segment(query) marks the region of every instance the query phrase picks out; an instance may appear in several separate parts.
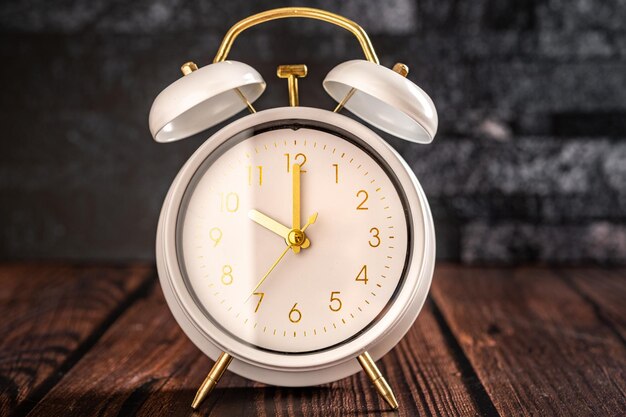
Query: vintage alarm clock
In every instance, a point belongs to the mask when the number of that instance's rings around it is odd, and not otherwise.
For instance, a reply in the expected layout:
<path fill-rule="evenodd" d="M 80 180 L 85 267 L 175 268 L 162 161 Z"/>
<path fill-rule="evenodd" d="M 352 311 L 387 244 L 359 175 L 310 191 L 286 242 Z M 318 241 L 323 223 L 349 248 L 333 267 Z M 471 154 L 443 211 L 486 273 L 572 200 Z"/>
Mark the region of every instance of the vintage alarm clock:
<path fill-rule="evenodd" d="M 192 62 L 182 65 L 183 77 L 166 88 L 154 101 L 149 118 L 150 132 L 158 143 L 182 139 L 213 126 L 245 109 L 252 113 L 225 126 L 206 141 L 183 166 L 171 186 L 161 211 L 156 242 L 156 254 L 161 286 L 174 317 L 194 344 L 216 362 L 192 402 L 195 409 L 218 382 L 226 368 L 244 377 L 278 386 L 304 386 L 328 383 L 351 375 L 363 368 L 391 408 L 399 407 L 393 393 L 374 362 L 395 346 L 411 327 L 424 303 L 431 281 L 435 258 L 435 238 L 432 218 L 424 192 L 406 162 L 375 131 L 339 113 L 344 108 L 372 126 L 403 139 L 420 143 L 431 143 L 439 124 L 433 102 L 425 92 L 406 78 L 408 67 L 397 63 L 392 70 L 381 66 L 365 31 L 357 24 L 341 16 L 318 9 L 291 7 L 271 10 L 241 20 L 228 31 L 212 64 L 199 68 Z M 337 25 L 355 34 L 367 58 L 338 64 L 326 77 L 322 86 L 339 104 L 333 111 L 298 106 L 298 79 L 307 76 L 306 65 L 280 65 L 276 75 L 287 79 L 290 106 L 258 111 L 252 105 L 267 87 L 259 72 L 244 63 L 225 60 L 235 39 L 244 30 L 260 23 L 283 18 L 313 18 Z"/>

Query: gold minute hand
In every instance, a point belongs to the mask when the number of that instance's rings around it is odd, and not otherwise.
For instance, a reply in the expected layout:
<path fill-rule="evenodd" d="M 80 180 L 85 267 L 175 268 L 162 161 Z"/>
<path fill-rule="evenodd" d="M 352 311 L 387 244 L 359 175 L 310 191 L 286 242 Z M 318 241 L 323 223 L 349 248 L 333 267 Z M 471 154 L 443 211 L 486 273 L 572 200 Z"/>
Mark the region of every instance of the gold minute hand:
<path fill-rule="evenodd" d="M 256 223 L 282 237 L 286 240 L 288 240 L 288 234 L 292 230 L 272 218 L 254 209 L 250 209 L 248 213 L 248 217 Z M 301 247 L 306 249 L 310 246 L 310 242 L 307 238 Z"/>
<path fill-rule="evenodd" d="M 293 245 L 288 245 L 275 262 L 271 266 L 255 287 L 247 298 L 246 301 L 255 293 L 278 264 L 283 258 L 292 246 Z M 315 223 L 318 215 L 317 212 L 310 216 L 306 225 L 302 229 L 302 233 L 311 225 Z"/>
<path fill-rule="evenodd" d="M 257 290 L 263 283 L 269 275 L 283 258 L 289 250 L 291 248 L 291 244 L 284 249 L 284 250 L 278 258 L 271 266 L 255 287 L 251 292 L 251 293 L 246 300 L 247 301 Z"/>
<path fill-rule="evenodd" d="M 292 167 L 292 230 L 300 230 L 300 213 L 301 209 L 300 205 L 301 195 L 301 168 L 299 164 L 293 164 Z M 293 249 L 296 254 L 300 251 L 300 247 L 294 247 Z"/>

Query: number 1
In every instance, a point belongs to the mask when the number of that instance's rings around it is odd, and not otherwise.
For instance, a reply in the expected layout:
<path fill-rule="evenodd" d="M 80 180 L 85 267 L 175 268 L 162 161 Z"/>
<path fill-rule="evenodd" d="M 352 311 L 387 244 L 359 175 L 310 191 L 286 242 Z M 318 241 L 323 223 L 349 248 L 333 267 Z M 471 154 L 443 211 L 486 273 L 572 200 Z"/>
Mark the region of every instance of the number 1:
<path fill-rule="evenodd" d="M 263 166 L 260 165 L 256 167 L 258 170 L 258 185 L 262 187 L 263 179 Z M 248 184 L 252 186 L 253 180 L 253 167 L 250 165 L 248 165 Z"/>

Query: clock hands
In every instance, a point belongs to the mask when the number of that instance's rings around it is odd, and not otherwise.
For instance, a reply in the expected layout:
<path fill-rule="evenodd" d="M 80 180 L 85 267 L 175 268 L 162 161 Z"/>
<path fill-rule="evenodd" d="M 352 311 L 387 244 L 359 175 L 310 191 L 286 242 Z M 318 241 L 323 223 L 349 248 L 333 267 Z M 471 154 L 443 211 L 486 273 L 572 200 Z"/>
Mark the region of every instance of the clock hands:
<path fill-rule="evenodd" d="M 254 294 L 258 288 L 262 285 L 265 280 L 287 253 L 291 247 L 292 246 L 287 246 L 277 259 L 271 266 L 255 287 L 251 292 L 251 293 L 246 300 L 247 301 L 250 297 L 250 296 Z"/>
<path fill-rule="evenodd" d="M 289 250 L 291 248 L 297 247 L 299 246 L 298 242 L 302 240 L 304 236 L 304 231 L 311 225 L 315 223 L 317 219 L 318 214 L 317 212 L 310 216 L 307 222 L 304 227 L 300 230 L 290 230 L 288 237 L 288 245 L 275 262 L 271 266 L 255 287 L 251 292 L 246 301 L 250 298 L 263 283 L 269 275 L 283 258 Z"/>
<path fill-rule="evenodd" d="M 248 217 L 254 222 L 271 231 L 283 238 L 288 242 L 289 236 L 291 229 L 268 216 L 252 208 L 248 213 Z M 305 241 L 300 247 L 305 249 L 310 246 L 310 242 L 307 237 Z"/>
<path fill-rule="evenodd" d="M 292 230 L 300 230 L 300 213 L 301 175 L 301 168 L 299 164 L 293 164 L 292 167 Z M 301 247 L 293 247 L 294 253 L 299 253 Z"/>

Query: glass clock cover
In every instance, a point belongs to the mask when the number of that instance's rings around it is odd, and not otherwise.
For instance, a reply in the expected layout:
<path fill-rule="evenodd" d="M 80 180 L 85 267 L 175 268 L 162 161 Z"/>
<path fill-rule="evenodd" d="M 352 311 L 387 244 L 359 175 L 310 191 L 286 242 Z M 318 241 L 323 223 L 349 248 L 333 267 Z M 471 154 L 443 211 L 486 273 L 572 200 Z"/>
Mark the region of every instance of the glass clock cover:
<path fill-rule="evenodd" d="M 349 340 L 376 320 L 392 299 L 403 277 L 407 261 L 410 227 L 405 215 L 406 199 L 388 167 L 357 138 L 334 131 L 333 126 L 298 123 L 290 125 L 281 122 L 246 131 L 231 139 L 207 159 L 196 172 L 185 194 L 179 217 L 178 251 L 185 278 L 199 305 L 211 320 L 240 341 L 265 350 L 292 353 L 310 352 L 328 348 Z M 286 239 L 257 221 L 261 215 L 279 223 L 286 231 L 292 228 L 294 189 L 294 164 L 300 165 L 298 194 L 301 201 L 301 228 L 312 214 L 318 214 L 315 223 L 308 226 L 306 234 L 311 244 L 297 252 L 289 250 L 261 284 L 256 285 L 286 248 Z"/>

